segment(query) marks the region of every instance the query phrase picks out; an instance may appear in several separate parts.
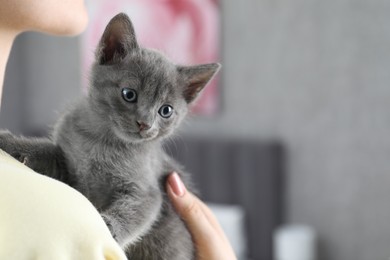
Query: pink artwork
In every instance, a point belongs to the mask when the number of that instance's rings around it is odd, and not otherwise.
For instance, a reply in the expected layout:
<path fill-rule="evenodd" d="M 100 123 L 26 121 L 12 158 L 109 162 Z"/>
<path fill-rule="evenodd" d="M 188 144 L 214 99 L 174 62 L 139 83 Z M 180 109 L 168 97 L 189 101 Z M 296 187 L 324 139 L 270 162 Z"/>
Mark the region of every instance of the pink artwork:
<path fill-rule="evenodd" d="M 83 36 L 82 43 L 83 68 L 84 72 L 88 71 L 93 60 L 94 50 L 108 21 L 115 15 L 120 12 L 124 12 L 128 14 L 134 25 L 138 40 L 142 47 L 158 49 L 166 54 L 170 59 L 179 64 L 184 64 L 188 65 L 204 63 L 219 62 L 219 11 L 218 0 L 104 0 L 91 0 L 86 2 L 90 11 L 90 22 L 89 27 Z M 212 115 L 216 113 L 219 107 L 218 78 L 217 76 L 205 90 L 192 109 L 195 114 Z"/>

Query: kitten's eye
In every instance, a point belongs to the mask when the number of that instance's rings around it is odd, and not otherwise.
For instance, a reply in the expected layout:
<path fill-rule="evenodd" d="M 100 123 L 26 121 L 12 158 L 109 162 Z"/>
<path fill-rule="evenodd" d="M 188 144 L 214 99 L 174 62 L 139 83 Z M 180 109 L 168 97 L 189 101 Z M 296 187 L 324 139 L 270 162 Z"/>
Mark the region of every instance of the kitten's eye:
<path fill-rule="evenodd" d="M 173 113 L 173 108 L 169 105 L 164 105 L 158 110 L 160 111 L 158 111 L 160 115 L 164 118 L 169 118 Z"/>
<path fill-rule="evenodd" d="M 128 88 L 123 88 L 122 91 L 122 96 L 124 100 L 131 103 L 135 103 L 137 100 L 137 94 L 135 90 Z"/>

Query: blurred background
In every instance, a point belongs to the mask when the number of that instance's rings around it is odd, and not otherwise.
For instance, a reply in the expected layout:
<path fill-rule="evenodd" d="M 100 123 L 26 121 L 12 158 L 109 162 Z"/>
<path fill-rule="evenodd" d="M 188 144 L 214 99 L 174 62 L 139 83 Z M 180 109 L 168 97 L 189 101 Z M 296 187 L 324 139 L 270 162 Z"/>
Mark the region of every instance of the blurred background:
<path fill-rule="evenodd" d="M 293 260 L 349 260 L 386 259 L 390 257 L 390 233 L 389 229 L 390 211 L 390 76 L 390 1 L 380 0 L 295 0 L 248 0 L 244 1 L 220 0 L 220 59 L 223 65 L 219 89 L 220 109 L 211 116 L 192 116 L 181 129 L 180 140 L 175 143 L 179 148 L 172 148 L 172 154 L 184 154 L 177 150 L 182 146 L 185 151 L 212 151 L 210 166 L 200 159 L 190 155 L 183 159 L 188 164 L 201 164 L 203 168 L 187 167 L 195 170 L 194 176 L 206 168 L 211 172 L 198 181 L 208 184 L 213 177 L 213 186 L 203 189 L 212 202 L 235 205 L 224 209 L 217 205 L 215 209 L 232 213 L 244 227 L 239 236 L 243 236 L 238 247 L 243 259 L 280 260 L 272 255 L 272 239 L 274 230 L 282 224 L 303 224 L 316 232 L 317 257 Z M 19 134 L 40 135 L 47 133 L 61 110 L 70 102 L 82 94 L 82 59 L 80 38 L 57 38 L 34 33 L 27 33 L 20 36 L 15 43 L 7 69 L 0 119 L 0 126 Z M 231 159 L 237 159 L 237 164 L 230 164 Z M 221 155 L 227 149 L 232 152 Z M 196 143 L 205 145 L 195 148 Z"/>

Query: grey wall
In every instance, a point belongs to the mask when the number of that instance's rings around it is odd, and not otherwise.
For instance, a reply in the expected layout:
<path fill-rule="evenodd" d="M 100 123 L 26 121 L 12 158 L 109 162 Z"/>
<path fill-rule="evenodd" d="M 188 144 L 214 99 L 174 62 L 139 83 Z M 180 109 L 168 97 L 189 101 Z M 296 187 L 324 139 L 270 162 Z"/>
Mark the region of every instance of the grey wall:
<path fill-rule="evenodd" d="M 294 0 L 249 0 L 245 1 L 221 0 L 223 7 L 223 110 L 217 118 L 193 118 L 184 126 L 183 133 L 190 135 L 224 136 L 241 138 L 280 139 L 285 142 L 289 158 L 287 166 L 287 219 L 292 222 L 306 223 L 314 226 L 319 231 L 321 260 L 351 260 L 388 259 L 390 255 L 390 235 L 388 222 L 390 218 L 390 130 L 390 46 L 390 2 L 382 0 Z M 59 105 L 61 100 L 77 95 L 79 78 L 76 40 L 57 40 L 33 35 L 15 48 L 23 57 L 16 55 L 11 75 L 20 75 L 17 64 L 29 72 L 22 78 L 14 77 L 13 82 L 7 81 L 5 97 L 11 100 L 2 107 L 2 127 L 4 120 L 17 126 L 19 122 L 3 119 L 5 110 L 18 112 L 14 97 L 8 93 L 9 85 L 20 82 L 29 84 L 29 89 L 19 92 L 23 98 L 22 123 L 30 126 L 54 119 L 51 108 Z M 64 70 L 57 72 L 57 61 Z M 38 102 L 36 95 L 42 95 L 44 99 Z"/>
<path fill-rule="evenodd" d="M 28 134 L 34 134 L 48 130 L 47 126 L 53 123 L 57 117 L 59 111 L 60 111 L 77 96 L 81 95 L 80 78 L 80 60 L 78 39 L 74 38 L 61 38 L 34 33 L 26 33 L 19 36 L 15 42 L 12 50 L 7 68 L 4 87 L 3 102 L 1 109 L 0 126 L 5 127 L 14 132 Z"/>
<path fill-rule="evenodd" d="M 241 1 L 224 1 L 224 53 L 224 112 L 218 120 L 193 120 L 185 130 L 193 134 L 208 135 L 248 136 L 262 138 L 280 138 L 286 142 L 289 157 L 288 170 L 287 210 L 289 221 L 312 224 L 318 231 L 321 240 L 320 259 L 345 260 L 389 259 L 390 255 L 390 234 L 389 230 L 390 210 L 390 100 L 390 14 L 390 2 L 377 0 L 364 1 L 351 0 Z"/>

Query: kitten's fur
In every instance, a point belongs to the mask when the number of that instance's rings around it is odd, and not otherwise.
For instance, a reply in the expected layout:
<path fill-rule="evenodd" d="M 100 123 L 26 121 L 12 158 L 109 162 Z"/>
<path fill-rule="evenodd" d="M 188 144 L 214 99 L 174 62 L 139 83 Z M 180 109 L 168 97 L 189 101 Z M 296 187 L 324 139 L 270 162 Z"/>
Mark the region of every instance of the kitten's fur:
<path fill-rule="evenodd" d="M 66 182 L 84 194 L 97 208 L 106 222 L 114 237 L 125 249 L 129 259 L 193 259 L 195 255 L 193 244 L 189 233 L 169 202 L 165 189 L 166 175 L 173 171 L 178 171 L 188 186 L 188 177 L 164 151 L 161 146 L 161 140 L 173 132 L 187 113 L 188 106 L 219 69 L 220 64 L 209 64 L 194 66 L 176 66 L 156 51 L 140 48 L 137 43 L 133 27 L 128 17 L 124 14 L 118 14 L 108 24 L 96 51 L 96 60 L 92 69 L 92 77 L 88 96 L 62 116 L 56 126 L 51 140 L 18 138 L 9 133 L 1 133 L 0 138 L 0 147 L 38 172 Z M 173 108 L 171 117 L 163 118 L 171 113 Z M 134 91 L 138 94 L 134 100 Z"/>

